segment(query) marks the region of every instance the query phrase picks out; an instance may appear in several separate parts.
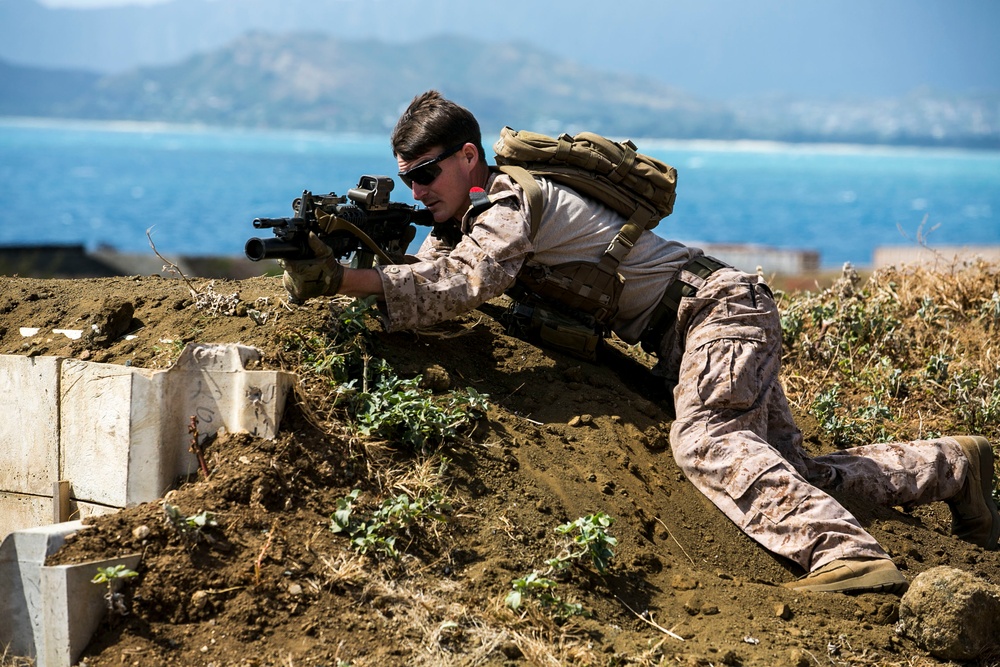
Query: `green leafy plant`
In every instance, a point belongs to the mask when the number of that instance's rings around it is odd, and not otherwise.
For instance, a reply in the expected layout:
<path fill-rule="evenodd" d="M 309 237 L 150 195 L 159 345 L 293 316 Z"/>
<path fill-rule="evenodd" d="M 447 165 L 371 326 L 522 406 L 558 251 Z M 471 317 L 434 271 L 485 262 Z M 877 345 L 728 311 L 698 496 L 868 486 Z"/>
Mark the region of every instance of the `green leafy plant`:
<path fill-rule="evenodd" d="M 611 548 L 617 545 L 617 539 L 606 532 L 613 523 L 613 518 L 602 511 L 559 526 L 555 530 L 560 534 L 573 536 L 563 554 L 546 562 L 554 571 L 562 570 L 572 563 L 578 562 L 588 555 L 597 572 L 606 573 L 609 561 L 615 555 Z"/>
<path fill-rule="evenodd" d="M 376 302 L 373 296 L 365 299 L 354 299 L 332 315 L 327 329 L 322 332 L 294 332 L 285 336 L 284 347 L 286 352 L 297 354 L 300 371 L 324 380 L 328 384 L 336 387 L 362 377 L 366 372 L 371 356 L 370 350 L 373 345 L 373 337 L 367 322 L 376 315 Z"/>
<path fill-rule="evenodd" d="M 91 583 L 98 584 L 105 584 L 108 588 L 104 596 L 110 613 L 124 616 L 128 614 L 128 610 L 124 594 L 119 591 L 125 580 L 138 576 L 138 572 L 134 571 L 123 564 L 116 565 L 97 569 L 97 574 L 91 579 Z"/>
<path fill-rule="evenodd" d="M 611 548 L 618 544 L 618 540 L 606 531 L 614 522 L 613 518 L 603 512 L 598 512 L 559 526 L 555 529 L 557 533 L 571 537 L 558 556 L 545 562 L 549 569 L 545 572 L 533 571 L 530 575 L 512 580 L 512 589 L 505 599 L 505 605 L 516 612 L 521 608 L 526 598 L 531 598 L 537 601 L 541 607 L 553 612 L 556 617 L 565 619 L 570 616 L 587 614 L 582 605 L 565 603 L 555 592 L 558 583 L 547 576 L 553 573 L 564 572 L 571 564 L 578 564 L 588 557 L 599 574 L 604 574 L 614 553 Z"/>
<path fill-rule="evenodd" d="M 361 554 L 372 554 L 378 557 L 400 558 L 400 554 L 396 546 L 398 536 L 429 520 L 443 522 L 447 521 L 446 513 L 451 510 L 442 493 L 436 492 L 427 497 L 411 499 L 406 493 L 384 500 L 380 507 L 367 518 L 360 518 L 355 515 L 356 504 L 361 491 L 356 489 L 337 502 L 337 509 L 331 517 L 331 529 L 334 533 L 347 535 L 350 539 L 352 547 Z"/>
<path fill-rule="evenodd" d="M 562 618 L 585 614 L 582 605 L 566 603 L 554 592 L 559 584 L 536 571 L 526 576 L 512 581 L 512 589 L 505 599 L 505 604 L 514 611 L 519 611 L 525 598 L 529 597 L 537 601 L 542 607 L 552 610 L 557 617 Z"/>
<path fill-rule="evenodd" d="M 215 541 L 206 530 L 218 525 L 213 513 L 205 511 L 192 515 L 184 515 L 177 506 L 164 502 L 163 507 L 167 523 L 172 527 L 187 541 L 196 542 L 203 540 L 211 542 Z"/>
<path fill-rule="evenodd" d="M 362 434 L 402 443 L 417 451 L 425 452 L 458 439 L 467 427 L 483 416 L 488 408 L 487 396 L 471 388 L 461 391 L 450 392 L 445 396 L 437 397 L 430 391 L 420 387 L 421 375 L 411 379 L 398 378 L 384 362 L 379 369 L 378 379 L 370 390 L 364 390 L 354 395 L 353 404 L 357 428 Z"/>
<path fill-rule="evenodd" d="M 332 388 L 333 406 L 347 407 L 360 434 L 397 442 L 417 451 L 425 452 L 461 438 L 473 423 L 488 411 L 488 396 L 470 388 L 439 396 L 420 386 L 422 377 L 400 378 L 386 361 L 371 354 L 374 342 L 367 323 L 375 314 L 375 299 L 359 299 L 351 302 L 332 317 L 329 330 L 321 333 L 295 333 L 285 338 L 285 352 L 299 355 L 300 376 L 306 384 L 319 381 Z"/>

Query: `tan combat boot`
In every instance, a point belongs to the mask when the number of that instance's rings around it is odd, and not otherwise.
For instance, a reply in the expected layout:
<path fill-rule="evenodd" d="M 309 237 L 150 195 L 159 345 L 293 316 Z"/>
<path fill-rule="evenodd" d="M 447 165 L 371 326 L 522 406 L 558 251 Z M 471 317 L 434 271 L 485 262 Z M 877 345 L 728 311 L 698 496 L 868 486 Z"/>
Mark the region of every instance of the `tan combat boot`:
<path fill-rule="evenodd" d="M 988 440 L 978 436 L 959 436 L 953 438 L 961 447 L 970 464 L 964 485 L 957 495 L 946 501 L 952 512 L 952 533 L 961 539 L 989 550 L 996 550 L 1000 533 L 1000 515 L 992 496 L 994 485 L 994 458 L 992 448 Z"/>
<path fill-rule="evenodd" d="M 908 583 L 892 561 L 886 558 L 853 558 L 835 560 L 813 571 L 796 581 L 783 584 L 787 588 L 803 591 L 849 593 L 877 592 L 901 594 L 907 590 Z"/>

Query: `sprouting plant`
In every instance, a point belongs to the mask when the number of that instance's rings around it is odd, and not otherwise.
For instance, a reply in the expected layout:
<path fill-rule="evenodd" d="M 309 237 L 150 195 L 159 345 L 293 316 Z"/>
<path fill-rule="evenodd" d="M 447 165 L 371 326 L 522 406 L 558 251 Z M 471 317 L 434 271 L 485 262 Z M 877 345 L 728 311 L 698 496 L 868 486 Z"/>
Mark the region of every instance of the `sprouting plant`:
<path fill-rule="evenodd" d="M 936 383 L 942 384 L 948 380 L 948 369 L 951 357 L 944 353 L 934 353 L 927 361 L 922 372 L 926 378 Z"/>
<path fill-rule="evenodd" d="M 967 426 L 971 432 L 980 432 L 1000 421 L 1000 377 L 989 379 L 980 371 L 973 369 L 955 372 L 951 377 L 947 389 L 949 398 L 954 400 L 956 414 Z"/>
<path fill-rule="evenodd" d="M 1000 292 L 994 291 L 989 299 L 983 301 L 980 307 L 980 317 L 989 323 L 994 328 L 1000 325 Z"/>
<path fill-rule="evenodd" d="M 617 538 L 608 534 L 606 529 L 612 525 L 614 519 L 602 511 L 556 527 L 556 532 L 565 535 L 574 534 L 564 553 L 546 562 L 555 571 L 565 569 L 570 563 L 579 561 L 589 555 L 592 563 L 600 574 L 606 572 L 610 559 L 615 555 L 610 547 L 617 546 Z"/>
<path fill-rule="evenodd" d="M 211 542 L 215 541 L 205 529 L 218 526 L 213 513 L 207 511 L 203 511 L 197 514 L 188 516 L 184 515 L 177 506 L 164 502 L 163 507 L 167 523 L 179 532 L 182 538 L 191 542 L 196 542 L 204 539 Z"/>
<path fill-rule="evenodd" d="M 461 391 L 450 392 L 441 398 L 420 387 L 421 376 L 410 379 L 398 378 L 383 361 L 378 379 L 372 388 L 358 392 L 352 399 L 357 427 L 362 434 L 375 436 L 407 445 L 417 451 L 425 452 L 457 439 L 466 427 L 481 417 L 488 408 L 487 396 L 471 388 Z"/>
<path fill-rule="evenodd" d="M 814 398 L 810 411 L 817 419 L 822 427 L 827 430 L 831 430 L 830 424 L 836 417 L 836 412 L 840 405 L 838 398 L 840 387 L 836 384 L 820 392 Z"/>
<path fill-rule="evenodd" d="M 933 322 L 941 318 L 943 313 L 931 297 L 925 296 L 921 299 L 920 305 L 916 312 L 917 316 L 921 319 L 927 322 Z"/>
<path fill-rule="evenodd" d="M 804 329 L 805 323 L 804 315 L 799 308 L 790 307 L 781 312 L 780 323 L 784 345 L 789 348 L 793 347 L 800 337 Z"/>
<path fill-rule="evenodd" d="M 512 580 L 512 589 L 505 599 L 505 605 L 515 611 L 519 610 L 525 598 L 530 597 L 536 599 L 542 607 L 553 611 L 556 617 L 563 618 L 586 613 L 581 605 L 564 603 L 554 592 L 558 584 L 547 576 L 554 572 L 561 572 L 588 556 L 599 573 L 606 573 L 610 559 L 615 555 L 611 549 L 619 542 L 606 531 L 613 523 L 613 518 L 603 512 L 598 512 L 559 526 L 554 530 L 563 535 L 572 535 L 572 538 L 559 555 L 545 562 L 549 569 L 545 572 L 533 571 L 530 575 Z"/>
<path fill-rule="evenodd" d="M 321 333 L 296 331 L 284 337 L 284 351 L 297 354 L 301 370 L 324 380 L 335 387 L 361 377 L 367 367 L 372 343 L 372 334 L 366 323 L 375 315 L 375 298 L 354 299 L 340 310 L 332 312 L 328 328 Z"/>
<path fill-rule="evenodd" d="M 107 603 L 109 612 L 113 614 L 127 615 L 128 611 L 124 596 L 119 590 L 125 580 L 138 576 L 138 573 L 122 564 L 97 569 L 97 574 L 91 579 L 91 583 L 98 584 L 106 584 L 107 590 L 104 596 Z"/>
<path fill-rule="evenodd" d="M 552 609 L 558 618 L 566 618 L 584 613 L 582 605 L 566 603 L 554 592 L 558 585 L 555 581 L 545 577 L 536 571 L 524 577 L 512 580 L 512 589 L 505 599 L 505 604 L 514 611 L 519 610 L 525 597 L 530 597 L 537 600 L 544 607 Z"/>
<path fill-rule="evenodd" d="M 396 545 L 398 535 L 427 520 L 446 522 L 446 514 L 451 508 L 441 493 L 435 492 L 428 497 L 411 499 L 406 493 L 384 500 L 379 509 L 366 519 L 360 519 L 355 516 L 355 506 L 361 490 L 356 489 L 337 502 L 337 509 L 331 517 L 331 532 L 346 534 L 351 540 L 351 546 L 361 554 L 370 554 L 398 559 L 400 555 Z"/>

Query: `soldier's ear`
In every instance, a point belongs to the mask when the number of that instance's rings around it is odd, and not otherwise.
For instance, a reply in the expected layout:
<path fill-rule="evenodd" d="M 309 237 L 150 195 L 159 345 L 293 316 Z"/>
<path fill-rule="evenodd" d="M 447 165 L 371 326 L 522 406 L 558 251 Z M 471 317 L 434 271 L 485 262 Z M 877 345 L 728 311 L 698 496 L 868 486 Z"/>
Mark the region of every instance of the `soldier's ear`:
<path fill-rule="evenodd" d="M 475 145 L 471 143 L 467 143 L 462 147 L 461 152 L 463 157 L 470 166 L 474 166 L 480 159 L 479 152 Z"/>

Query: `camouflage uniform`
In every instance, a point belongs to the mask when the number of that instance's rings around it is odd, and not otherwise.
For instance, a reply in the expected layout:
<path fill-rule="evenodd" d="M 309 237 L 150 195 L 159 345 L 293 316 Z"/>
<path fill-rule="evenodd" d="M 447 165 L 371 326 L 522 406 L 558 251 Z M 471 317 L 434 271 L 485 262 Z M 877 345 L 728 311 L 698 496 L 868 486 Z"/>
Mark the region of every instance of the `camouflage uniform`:
<path fill-rule="evenodd" d="M 818 487 L 855 492 L 885 506 L 914 505 L 950 498 L 962 488 L 969 462 L 952 439 L 871 445 L 813 459 L 807 455 L 780 383 L 781 329 L 771 290 L 756 276 L 725 268 L 700 281 L 696 295 L 683 299 L 675 324 L 662 338 L 657 369 L 674 389 L 676 416 L 670 438 L 674 457 L 688 479 L 748 535 L 773 552 L 789 558 L 809 571 L 842 557 L 887 557 L 885 552 L 848 511 Z M 534 242 L 529 237 L 529 217 L 522 191 L 505 176 L 493 176 L 487 191 L 499 203 L 473 220 L 462 220 L 463 238 L 452 248 L 430 236 L 409 264 L 381 268 L 389 326 L 393 330 L 427 326 L 468 311 L 505 292 L 527 259 L 548 265 L 599 258 L 621 227 L 622 219 L 611 210 L 542 180 L 545 207 Z M 627 343 L 637 343 L 663 293 L 688 261 L 703 252 L 645 232 L 619 268 L 626 281 L 612 329 Z"/>
<path fill-rule="evenodd" d="M 660 349 L 667 368 L 676 372 L 675 407 L 677 417 L 672 426 L 670 440 L 675 459 L 690 481 L 755 541 L 811 571 L 839 558 L 889 556 L 846 509 L 820 488 L 853 492 L 883 506 L 912 506 L 950 498 L 961 490 L 970 463 L 953 439 L 867 445 L 812 459 L 803 449 L 801 432 L 795 425 L 779 379 L 781 352 L 781 331 L 777 309 L 769 288 L 756 275 L 747 275 L 733 269 L 722 269 L 709 276 L 693 297 L 682 300 L 675 328 L 665 336 Z"/>

